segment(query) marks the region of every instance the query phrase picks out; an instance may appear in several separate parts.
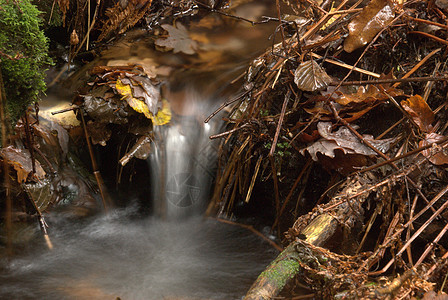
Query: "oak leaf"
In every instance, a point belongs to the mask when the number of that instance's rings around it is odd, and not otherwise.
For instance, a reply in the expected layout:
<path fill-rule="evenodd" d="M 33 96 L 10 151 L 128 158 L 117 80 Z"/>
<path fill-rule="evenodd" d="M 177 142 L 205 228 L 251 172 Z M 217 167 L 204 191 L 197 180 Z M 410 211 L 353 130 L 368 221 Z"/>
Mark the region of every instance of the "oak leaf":
<path fill-rule="evenodd" d="M 156 46 L 164 47 L 170 50 L 172 49 L 174 53 L 182 52 L 190 55 L 195 54 L 195 50 L 197 49 L 197 42 L 191 39 L 185 27 L 178 22 L 176 27 L 168 24 L 161 25 L 164 30 L 168 31 L 169 36 L 165 39 L 158 38 L 155 42 Z"/>

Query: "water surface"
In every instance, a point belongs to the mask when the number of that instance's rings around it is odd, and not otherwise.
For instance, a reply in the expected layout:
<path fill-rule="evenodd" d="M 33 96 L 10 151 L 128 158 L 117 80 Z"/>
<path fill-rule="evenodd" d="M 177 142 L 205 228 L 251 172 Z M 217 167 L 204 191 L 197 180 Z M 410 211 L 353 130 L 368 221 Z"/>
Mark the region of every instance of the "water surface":
<path fill-rule="evenodd" d="M 240 299 L 276 253 L 267 243 L 248 231 L 239 227 L 223 224 L 216 221 L 193 218 L 181 221 L 164 221 L 152 218 L 132 220 L 133 213 L 129 210 L 115 211 L 108 216 L 98 217 L 83 224 L 70 222 L 52 215 L 51 237 L 55 247 L 53 251 L 37 247 L 26 256 L 14 259 L 10 262 L 2 261 L 3 270 L 0 276 L 0 299 L 114 299 L 118 297 L 124 299 Z"/>

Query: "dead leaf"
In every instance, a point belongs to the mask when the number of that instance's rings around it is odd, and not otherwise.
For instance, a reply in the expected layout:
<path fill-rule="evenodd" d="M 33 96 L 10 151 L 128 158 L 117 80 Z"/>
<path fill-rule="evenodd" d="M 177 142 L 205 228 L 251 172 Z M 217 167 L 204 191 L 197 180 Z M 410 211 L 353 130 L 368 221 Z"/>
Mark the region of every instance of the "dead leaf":
<path fill-rule="evenodd" d="M 435 115 L 434 113 L 426 102 L 422 97 L 418 95 L 414 95 L 406 100 L 401 101 L 402 106 L 409 114 L 422 131 L 428 133 L 433 130 L 432 122 L 433 123 L 435 119 Z"/>
<path fill-rule="evenodd" d="M 90 137 L 91 137 L 93 145 L 99 144 L 103 146 L 106 146 L 106 142 L 110 139 L 112 132 L 106 123 L 96 122 L 89 120 L 87 123 L 87 129 Z"/>
<path fill-rule="evenodd" d="M 0 152 L 1 156 L 7 161 L 9 165 L 13 166 L 17 173 L 17 181 L 20 183 L 26 182 L 29 174 L 33 172 L 31 156 L 28 150 L 24 149 L 17 149 L 12 146 L 9 146 L 1 149 Z M 36 173 L 33 175 L 38 179 L 43 179 L 46 174 L 39 162 L 40 161 L 35 160 L 35 165 Z"/>
<path fill-rule="evenodd" d="M 197 49 L 197 42 L 191 39 L 185 27 L 181 24 L 177 23 L 176 27 L 172 26 L 168 24 L 161 25 L 164 30 L 168 31 L 169 36 L 165 39 L 158 38 L 155 42 L 156 46 L 164 47 L 170 50 L 172 49 L 174 53 L 182 52 L 190 55 L 195 54 L 195 50 Z"/>
<path fill-rule="evenodd" d="M 308 61 L 302 62 L 296 70 L 294 74 L 294 81 L 299 88 L 300 89 L 306 91 L 314 91 L 323 89 L 327 87 L 332 80 L 330 76 L 326 73 L 324 69 L 319 66 L 313 59 Z"/>
<path fill-rule="evenodd" d="M 444 136 L 434 133 L 428 133 L 430 134 L 426 134 L 425 139 L 419 142 L 419 146 L 421 147 L 426 146 L 431 144 L 435 144 L 434 145 L 433 147 L 422 151 L 422 155 L 429 159 L 430 162 L 435 165 L 447 165 L 448 163 L 448 152 L 445 148 L 441 149 L 440 150 L 440 146 L 436 145 L 435 143 L 445 138 Z"/>
<path fill-rule="evenodd" d="M 328 157 L 334 158 L 336 148 L 347 154 L 359 154 L 367 156 L 375 156 L 376 152 L 364 144 L 345 126 L 340 127 L 336 132 L 332 132 L 332 122 L 320 122 L 316 125 L 321 138 L 300 152 L 304 154 L 305 150 L 310 154 L 313 160 L 318 161 L 317 153 L 320 153 Z M 363 135 L 363 138 L 373 145 L 375 148 L 384 153 L 388 151 L 390 147 L 390 145 L 395 139 L 374 140 L 372 136 L 368 135 Z"/>
<path fill-rule="evenodd" d="M 395 15 L 393 10 L 386 0 L 372 0 L 368 5 L 364 7 L 363 11 L 349 23 L 348 27 L 349 33 L 348 37 L 344 40 L 344 50 L 349 53 L 364 46 L 372 40 L 390 21 L 392 21 Z"/>
<path fill-rule="evenodd" d="M 334 92 L 335 96 L 334 101 L 342 105 L 347 105 L 351 103 L 366 103 L 366 104 L 389 99 L 388 95 L 394 97 L 404 94 L 402 91 L 394 88 L 389 88 L 385 93 L 377 87 L 373 85 L 367 85 L 366 87 L 362 86 L 359 87 L 356 93 L 349 94 L 338 91 Z"/>

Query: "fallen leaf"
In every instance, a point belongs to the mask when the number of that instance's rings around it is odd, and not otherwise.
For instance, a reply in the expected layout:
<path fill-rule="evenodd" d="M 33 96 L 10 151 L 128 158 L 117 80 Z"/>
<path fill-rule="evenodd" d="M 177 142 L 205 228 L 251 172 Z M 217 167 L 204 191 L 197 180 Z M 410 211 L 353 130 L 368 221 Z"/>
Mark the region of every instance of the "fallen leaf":
<path fill-rule="evenodd" d="M 426 134 L 425 139 L 419 142 L 419 146 L 421 147 L 426 146 L 431 144 L 435 144 L 433 147 L 422 151 L 422 155 L 429 159 L 430 162 L 435 165 L 447 165 L 448 163 L 448 152 L 446 148 L 440 148 L 440 146 L 436 145 L 435 143 L 445 138 L 444 136 L 434 133 L 428 133 L 430 134 Z"/>
<path fill-rule="evenodd" d="M 367 156 L 373 156 L 377 155 L 376 152 L 364 144 L 345 126 L 340 127 L 336 132 L 332 132 L 332 122 L 319 122 L 317 125 L 318 132 L 322 138 L 301 151 L 302 155 L 306 151 L 310 154 L 313 160 L 318 161 L 317 153 L 320 153 L 328 157 L 334 158 L 336 149 L 340 150 L 345 154 L 359 154 Z M 374 140 L 372 136 L 368 135 L 363 135 L 363 138 L 374 146 L 375 148 L 384 153 L 388 151 L 390 147 L 390 145 L 395 139 Z"/>
<path fill-rule="evenodd" d="M 419 127 L 423 132 L 431 132 L 433 128 L 432 124 L 436 118 L 434 113 L 426 102 L 422 97 L 418 95 L 414 95 L 406 100 L 401 101 L 401 105 L 409 114 L 413 120 Z"/>
<path fill-rule="evenodd" d="M 122 99 L 125 99 L 130 106 L 136 111 L 143 114 L 148 118 L 150 119 L 152 115 L 145 101 L 138 99 L 133 96 L 132 89 L 130 84 L 125 84 L 124 85 L 123 80 L 118 79 L 116 82 L 115 87 L 117 91 L 121 96 L 122 94 Z"/>
<path fill-rule="evenodd" d="M 362 86 L 359 87 L 356 93 L 349 94 L 338 91 L 333 92 L 335 96 L 334 101 L 342 105 L 347 105 L 351 103 L 371 103 L 379 101 L 383 101 L 389 99 L 389 96 L 395 97 L 403 94 L 403 91 L 393 88 L 389 88 L 385 93 L 377 87 L 373 85 L 367 85 L 366 87 Z"/>
<path fill-rule="evenodd" d="M 154 125 L 164 125 L 170 122 L 172 115 L 170 106 L 169 102 L 165 99 L 163 99 L 162 102 L 162 109 L 159 110 L 155 116 L 151 116 L 151 119 Z"/>
<path fill-rule="evenodd" d="M 165 39 L 158 38 L 155 42 L 156 46 L 164 47 L 170 50 L 172 49 L 174 53 L 182 52 L 190 55 L 195 54 L 195 50 L 197 49 L 197 42 L 191 39 L 185 27 L 181 24 L 177 23 L 176 27 L 168 24 L 161 25 L 164 30 L 168 31 L 169 36 Z"/>
<path fill-rule="evenodd" d="M 324 69 L 317 64 L 313 59 L 308 61 L 302 62 L 296 70 L 294 74 L 294 81 L 299 88 L 300 89 L 306 91 L 314 91 L 323 89 L 327 87 L 332 80 L 330 76 L 326 73 Z"/>
<path fill-rule="evenodd" d="M 106 142 L 111 138 L 112 132 L 106 123 L 96 122 L 89 120 L 87 123 L 87 128 L 89 135 L 91 138 L 92 142 L 94 145 L 99 144 L 103 146 L 106 146 Z"/>
<path fill-rule="evenodd" d="M 386 0 L 372 0 L 368 5 L 364 7 L 361 13 L 350 22 L 348 26 L 349 34 L 344 43 L 344 50 L 349 53 L 368 44 L 390 21 L 392 21 L 395 15 L 393 10 Z"/>
<path fill-rule="evenodd" d="M 17 149 L 12 146 L 9 146 L 1 149 L 0 152 L 1 156 L 7 161 L 9 165 L 13 166 L 17 173 L 17 181 L 20 183 L 26 182 L 29 174 L 33 172 L 31 156 L 28 150 L 24 149 Z M 39 162 L 40 161 L 35 160 L 35 172 L 34 176 L 38 179 L 43 179 L 46 174 Z"/>

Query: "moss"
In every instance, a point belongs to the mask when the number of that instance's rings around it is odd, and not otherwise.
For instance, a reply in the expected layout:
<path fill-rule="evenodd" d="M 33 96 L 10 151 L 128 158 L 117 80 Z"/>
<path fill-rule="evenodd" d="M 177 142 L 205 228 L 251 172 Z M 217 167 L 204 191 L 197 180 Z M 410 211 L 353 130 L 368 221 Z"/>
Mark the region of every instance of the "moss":
<path fill-rule="evenodd" d="M 275 282 L 276 285 L 282 287 L 286 285 L 286 283 L 296 275 L 300 269 L 300 264 L 297 260 L 293 259 L 283 259 L 276 262 L 276 266 L 273 266 L 273 268 L 269 268 L 260 275 L 260 277 L 264 277 L 270 281 Z"/>
<path fill-rule="evenodd" d="M 52 63 L 48 55 L 48 40 L 40 29 L 41 20 L 39 10 L 28 0 L 0 0 L 0 67 L 3 77 L 7 101 L 8 112 L 12 122 L 14 122 L 21 116 L 28 105 L 37 101 L 45 90 L 46 86 L 44 81 L 45 75 L 45 68 Z"/>

